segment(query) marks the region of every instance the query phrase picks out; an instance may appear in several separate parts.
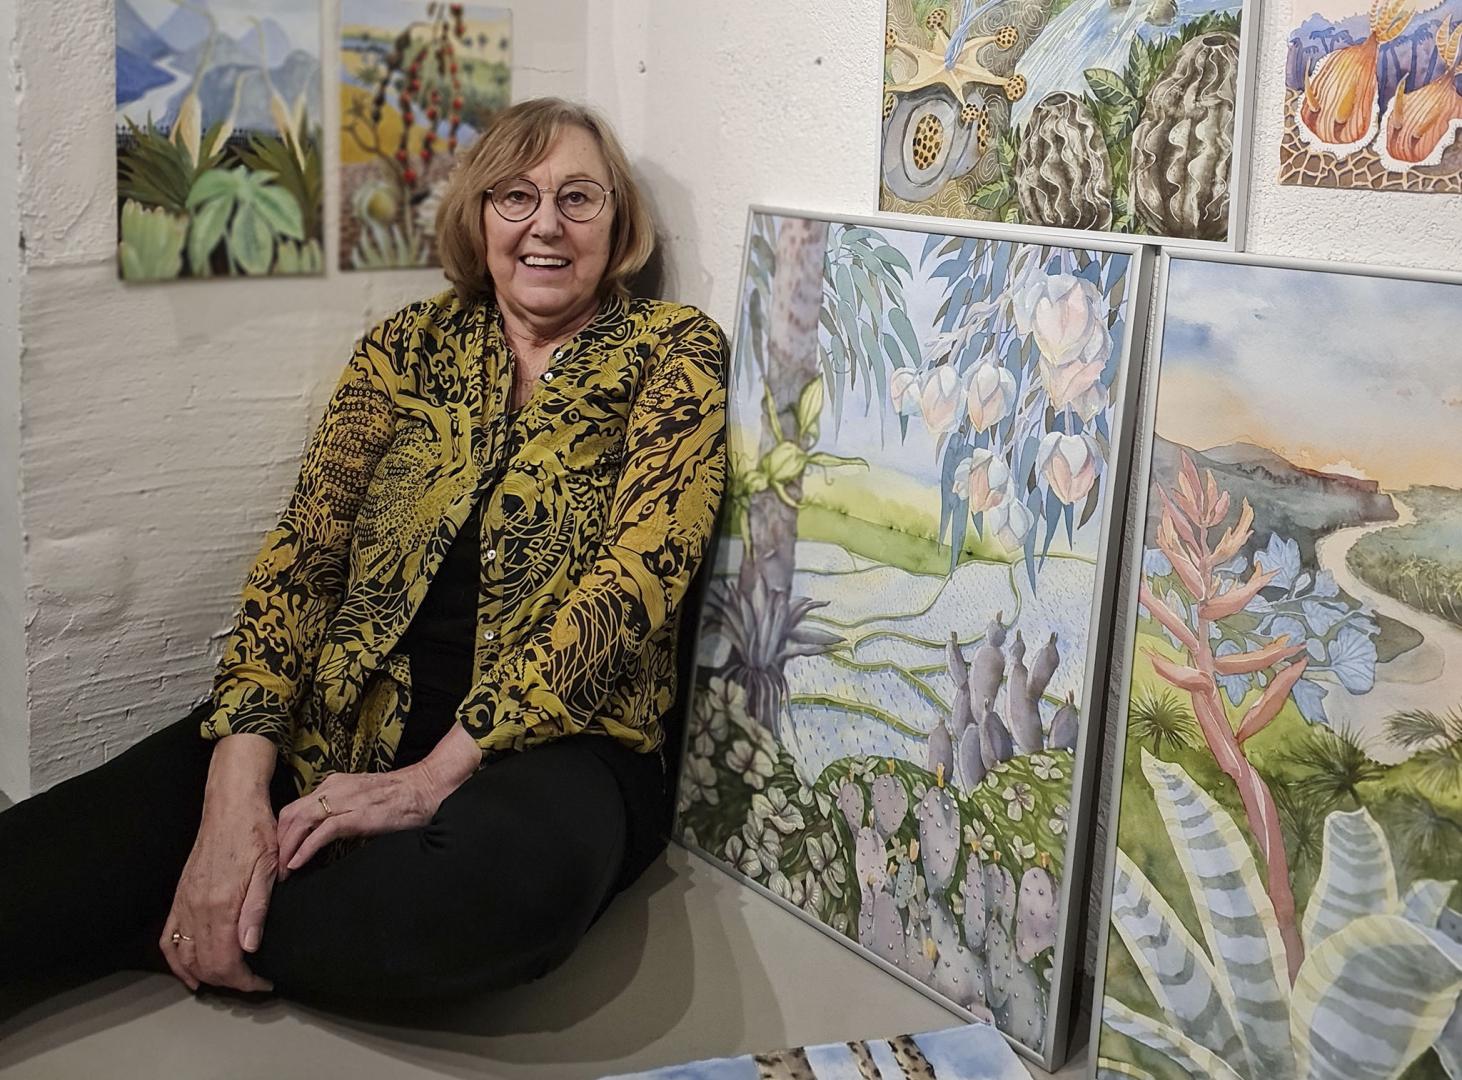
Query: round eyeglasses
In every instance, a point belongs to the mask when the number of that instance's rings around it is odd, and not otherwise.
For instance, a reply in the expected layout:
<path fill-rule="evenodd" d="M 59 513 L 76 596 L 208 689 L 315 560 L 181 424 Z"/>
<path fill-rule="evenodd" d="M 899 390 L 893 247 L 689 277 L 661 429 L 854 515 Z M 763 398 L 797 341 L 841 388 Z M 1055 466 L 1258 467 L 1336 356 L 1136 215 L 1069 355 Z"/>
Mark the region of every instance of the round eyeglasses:
<path fill-rule="evenodd" d="M 543 194 L 552 194 L 559 213 L 569 220 L 581 223 L 591 221 L 600 214 L 613 191 L 592 180 L 584 179 L 569 181 L 554 189 L 541 189 L 524 178 L 502 182 L 483 193 L 503 219 L 514 222 L 526 220 L 537 212 Z"/>

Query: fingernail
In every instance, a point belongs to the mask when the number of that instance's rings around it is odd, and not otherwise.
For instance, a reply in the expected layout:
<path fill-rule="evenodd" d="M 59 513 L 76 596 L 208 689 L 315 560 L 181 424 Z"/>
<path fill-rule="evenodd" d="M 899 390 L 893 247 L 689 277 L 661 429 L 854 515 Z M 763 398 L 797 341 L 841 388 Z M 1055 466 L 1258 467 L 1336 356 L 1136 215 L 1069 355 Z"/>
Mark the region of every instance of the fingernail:
<path fill-rule="evenodd" d="M 253 952 L 257 950 L 259 942 L 260 932 L 258 927 L 250 927 L 245 931 L 244 949 L 249 952 Z"/>

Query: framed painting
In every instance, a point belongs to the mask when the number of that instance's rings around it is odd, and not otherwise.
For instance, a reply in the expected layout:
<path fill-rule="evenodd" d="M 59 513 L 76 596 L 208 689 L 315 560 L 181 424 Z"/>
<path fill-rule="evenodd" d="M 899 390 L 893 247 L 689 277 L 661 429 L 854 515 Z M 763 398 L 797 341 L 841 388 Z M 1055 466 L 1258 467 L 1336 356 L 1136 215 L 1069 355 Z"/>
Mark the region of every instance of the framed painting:
<path fill-rule="evenodd" d="M 1444 280 L 1360 267 L 1183 255 L 1165 259 L 1139 482 L 1144 507 L 1131 557 L 1127 681 L 1119 718 L 1119 763 L 1092 1045 L 1097 1076 L 1269 1080 L 1375 1077 L 1446 1080 L 1462 1068 L 1462 915 L 1462 483 L 1462 396 L 1450 319 L 1462 301 L 1462 276 Z"/>
<path fill-rule="evenodd" d="M 886 0 L 879 208 L 906 213 L 1074 230 L 1079 234 L 1141 234 L 1175 245 L 1234 249 L 1242 247 L 1255 27 L 1244 0 L 896 0 Z"/>
<path fill-rule="evenodd" d="M 677 818 L 678 838 L 961 1015 L 993 1022 L 1024 1054 L 1052 1066 L 1064 1056 L 1080 894 L 1097 746 L 1092 718 L 1103 693 L 1115 520 L 1126 488 L 1128 393 L 1145 320 L 1148 266 L 1145 248 L 1113 244 L 1074 246 L 954 228 L 915 230 L 882 218 L 835 219 L 755 209 L 750 217 L 732 376 L 729 489 L 700 630 Z"/>
<path fill-rule="evenodd" d="M 1454 144 L 1462 121 L 1462 97 L 1458 88 L 1462 25 L 1457 25 L 1460 10 L 1449 4 L 1413 5 L 1400 0 L 1376 0 L 1368 6 L 1360 0 L 1296 0 L 1285 51 L 1284 118 L 1280 150 L 1280 181 L 1287 184 L 1337 188 L 1452 194 L 1462 193 L 1462 148 Z"/>
<path fill-rule="evenodd" d="M 320 4 L 291 0 L 116 0 L 116 142 L 118 189 L 118 268 L 124 281 L 155 281 L 222 276 L 317 274 L 323 273 L 323 188 L 321 128 Z"/>
<path fill-rule="evenodd" d="M 423 0 L 341 0 L 341 209 L 339 258 L 342 271 L 440 265 L 435 246 L 435 219 L 458 148 L 470 145 L 491 117 L 509 103 L 512 53 L 511 12 L 508 8 Z"/>

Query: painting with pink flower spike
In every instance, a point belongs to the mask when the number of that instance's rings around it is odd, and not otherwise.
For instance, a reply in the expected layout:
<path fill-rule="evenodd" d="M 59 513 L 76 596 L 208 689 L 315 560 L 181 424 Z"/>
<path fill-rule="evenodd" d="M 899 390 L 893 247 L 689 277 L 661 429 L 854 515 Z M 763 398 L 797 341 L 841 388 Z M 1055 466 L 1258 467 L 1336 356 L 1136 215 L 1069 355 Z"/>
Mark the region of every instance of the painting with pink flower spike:
<path fill-rule="evenodd" d="M 1048 238 L 1017 242 L 964 230 L 898 228 L 887 221 L 752 212 L 732 370 L 729 493 L 698 640 L 696 678 L 679 790 L 679 838 L 962 1014 L 995 1024 L 1019 1050 L 1051 1067 L 1063 1057 L 1078 898 L 1069 898 L 1090 827 L 1091 709 L 1102 693 L 1113 511 L 1120 508 L 1129 441 L 1123 421 L 1143 319 L 1148 268 L 1143 248 L 1119 244 L 1070 246 Z"/>

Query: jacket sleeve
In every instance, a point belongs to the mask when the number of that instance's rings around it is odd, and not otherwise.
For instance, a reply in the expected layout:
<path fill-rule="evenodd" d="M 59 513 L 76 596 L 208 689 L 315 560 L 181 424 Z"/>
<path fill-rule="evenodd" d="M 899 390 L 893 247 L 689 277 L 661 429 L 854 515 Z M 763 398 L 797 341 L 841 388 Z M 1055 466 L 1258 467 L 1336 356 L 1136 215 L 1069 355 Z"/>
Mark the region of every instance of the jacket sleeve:
<path fill-rule="evenodd" d="M 296 701 L 308 682 L 328 619 L 344 594 L 354 524 L 377 463 L 393 438 L 396 395 L 413 317 L 410 307 L 380 324 L 361 339 L 304 454 L 297 485 L 279 523 L 269 532 L 247 578 L 232 630 L 227 637 L 213 690 L 213 712 L 202 724 L 203 737 L 214 740 L 237 732 L 266 735 L 283 752 L 288 746 Z"/>
<path fill-rule="evenodd" d="M 696 570 L 714 527 L 726 472 L 725 429 L 727 344 L 719 327 L 706 316 L 698 313 L 673 331 L 675 337 L 646 376 L 633 404 L 626 436 L 626 452 L 602 542 L 593 564 L 553 613 L 479 679 L 459 710 L 458 719 L 486 754 L 581 731 L 594 718 L 628 662 L 674 614 Z"/>

